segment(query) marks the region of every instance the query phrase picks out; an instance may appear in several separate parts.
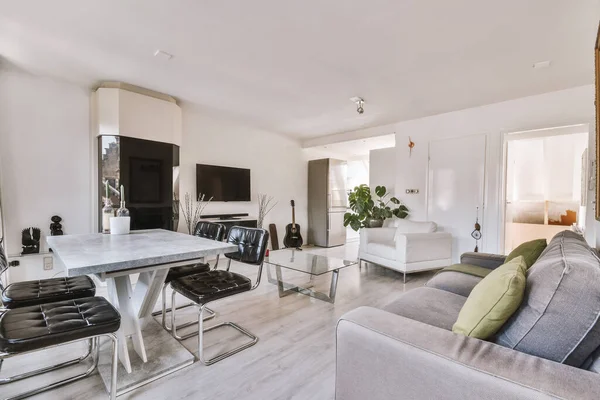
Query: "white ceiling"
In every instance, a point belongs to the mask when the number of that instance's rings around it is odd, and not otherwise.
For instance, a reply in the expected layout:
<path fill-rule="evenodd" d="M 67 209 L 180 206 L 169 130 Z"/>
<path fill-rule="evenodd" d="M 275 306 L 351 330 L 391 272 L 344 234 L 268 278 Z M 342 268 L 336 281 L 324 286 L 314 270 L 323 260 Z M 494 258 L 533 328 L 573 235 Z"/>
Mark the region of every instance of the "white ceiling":
<path fill-rule="evenodd" d="M 64 79 L 90 87 L 102 80 L 117 80 L 160 91 L 240 121 L 302 139 L 374 126 L 593 83 L 593 44 L 600 14 L 600 0 L 328 0 L 283 1 L 279 0 L 179 0 L 110 0 L 94 1 L 68 0 L 0 0 L 0 55 L 19 68 Z M 365 113 L 360 117 L 348 98 L 361 95 L 366 101 Z M 170 62 L 152 56 L 158 48 L 175 55 Z M 534 71 L 532 63 L 551 59 L 552 67 Z"/>
<path fill-rule="evenodd" d="M 309 148 L 305 150 L 309 155 L 309 159 L 327 158 L 331 158 L 343 160 L 347 160 L 368 157 L 371 150 L 395 147 L 395 134 L 388 134 L 386 135 L 376 136 L 367 138 L 335 143 L 319 146 Z"/>

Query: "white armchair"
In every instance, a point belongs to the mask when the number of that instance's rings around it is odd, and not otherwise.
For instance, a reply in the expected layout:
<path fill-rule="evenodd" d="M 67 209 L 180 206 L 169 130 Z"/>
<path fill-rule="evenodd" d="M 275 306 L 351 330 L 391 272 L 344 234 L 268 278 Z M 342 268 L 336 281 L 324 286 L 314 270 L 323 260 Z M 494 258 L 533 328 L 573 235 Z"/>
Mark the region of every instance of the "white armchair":
<path fill-rule="evenodd" d="M 452 264 L 452 237 L 450 233 L 442 232 L 437 232 L 437 225 L 433 222 L 419 222 L 394 218 L 385 220 L 383 228 L 361 228 L 360 233 L 359 266 L 364 261 L 370 262 L 388 268 L 403 272 L 405 282 L 407 273 L 438 269 Z"/>

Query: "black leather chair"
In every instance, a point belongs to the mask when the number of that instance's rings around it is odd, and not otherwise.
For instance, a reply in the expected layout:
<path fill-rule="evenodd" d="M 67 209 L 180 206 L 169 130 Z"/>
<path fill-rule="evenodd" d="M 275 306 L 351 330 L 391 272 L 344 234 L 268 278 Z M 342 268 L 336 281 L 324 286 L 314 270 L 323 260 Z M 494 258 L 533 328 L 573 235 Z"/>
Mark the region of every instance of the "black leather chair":
<path fill-rule="evenodd" d="M 181 278 L 203 272 L 210 271 L 210 265 L 207 263 L 198 263 L 195 264 L 171 268 L 169 271 L 162 289 L 162 327 L 168 331 L 171 331 L 171 327 L 167 326 L 166 321 L 166 313 L 171 312 L 172 308 L 167 308 L 166 303 L 166 290 L 171 281 L 178 278 Z M 194 235 L 200 237 L 212 240 L 222 241 L 225 233 L 225 228 L 222 224 L 207 222 L 198 222 L 194 231 Z M 205 320 L 211 319 L 215 316 L 215 312 L 209 309 Z M 179 325 L 180 329 L 193 325 L 195 322 Z M 180 309 L 194 305 L 194 303 L 190 303 L 185 305 L 176 308 Z M 219 261 L 218 255 L 213 269 L 217 268 Z M 153 315 L 158 315 L 158 313 L 153 313 Z M 171 302 L 172 306 L 176 303 Z"/>
<path fill-rule="evenodd" d="M 175 311 L 171 315 L 172 335 L 180 341 L 198 334 L 199 360 L 206 365 L 212 364 L 252 346 L 258 342 L 258 337 L 242 327 L 232 322 L 226 322 L 204 329 L 203 324 L 204 314 L 207 304 L 213 301 L 253 290 L 260 284 L 264 257 L 266 252 L 269 235 L 267 231 L 263 229 L 239 227 L 235 226 L 230 229 L 227 242 L 238 245 L 238 252 L 225 254 L 228 259 L 227 270 L 212 270 L 170 281 L 173 292 L 172 297 L 179 293 L 194 302 L 199 309 L 198 318 L 198 331 L 182 337 L 177 336 L 177 327 L 175 323 Z M 208 360 L 203 359 L 203 332 L 214 330 L 224 326 L 231 326 L 252 340 L 232 350 L 220 354 Z M 258 266 L 258 277 L 253 285 L 249 277 L 229 271 L 232 259 L 245 264 Z"/>
<path fill-rule="evenodd" d="M 87 276 L 68 277 L 19 282 L 11 284 L 4 288 L 1 279 L 2 274 L 7 270 L 9 266 L 4 250 L 0 244 L 0 282 L 1 300 L 3 308 L 10 309 L 41 304 L 51 302 L 94 296 L 96 288 L 92 279 Z"/>
<path fill-rule="evenodd" d="M 75 364 L 82 361 L 92 354 L 92 364 L 88 370 L 77 375 L 27 391 L 10 399 L 19 399 L 34 395 L 87 377 L 97 368 L 98 360 L 99 337 L 106 336 L 112 341 L 112 358 L 110 400 L 116 399 L 117 355 L 117 339 L 114 333 L 120 328 L 120 316 L 118 312 L 108 301 L 100 297 L 90 297 L 9 309 L 0 310 L 0 370 L 4 359 L 57 346 L 64 345 L 83 340 L 88 340 L 88 353 L 80 358 L 7 378 L 0 378 L 0 385 L 6 384 L 38 375 Z"/>

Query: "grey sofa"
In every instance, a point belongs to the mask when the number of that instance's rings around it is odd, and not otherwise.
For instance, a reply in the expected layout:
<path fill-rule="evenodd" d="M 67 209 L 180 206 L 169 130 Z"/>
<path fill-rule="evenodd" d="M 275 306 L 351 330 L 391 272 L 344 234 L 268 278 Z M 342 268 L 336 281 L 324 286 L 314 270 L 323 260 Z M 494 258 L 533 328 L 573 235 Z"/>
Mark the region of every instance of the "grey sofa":
<path fill-rule="evenodd" d="M 528 273 L 526 294 L 521 307 L 491 341 L 484 341 L 455 334 L 451 330 L 460 310 L 472 288 L 483 278 L 456 271 L 440 272 L 424 286 L 407 292 L 383 310 L 363 306 L 343 315 L 337 324 L 336 400 L 429 399 L 600 399 L 600 323 L 600 260 L 581 237 L 565 230 L 554 238 Z M 466 252 L 460 262 L 493 270 L 504 262 L 504 256 Z M 564 346 L 568 339 L 575 345 Z"/>

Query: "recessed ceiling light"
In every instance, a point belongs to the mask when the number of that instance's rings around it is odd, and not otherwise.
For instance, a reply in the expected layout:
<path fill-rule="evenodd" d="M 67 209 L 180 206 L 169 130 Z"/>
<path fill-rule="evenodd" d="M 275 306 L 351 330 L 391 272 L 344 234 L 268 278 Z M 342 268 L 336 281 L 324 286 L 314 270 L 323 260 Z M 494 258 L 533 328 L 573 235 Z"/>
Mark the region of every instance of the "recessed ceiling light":
<path fill-rule="evenodd" d="M 542 69 L 547 68 L 551 66 L 551 61 L 549 60 L 544 61 L 538 62 L 533 64 L 533 68 L 536 69 Z"/>
<path fill-rule="evenodd" d="M 164 59 L 165 61 L 169 61 L 170 60 L 173 58 L 173 55 L 159 49 L 155 51 L 154 56 L 157 57 Z"/>

